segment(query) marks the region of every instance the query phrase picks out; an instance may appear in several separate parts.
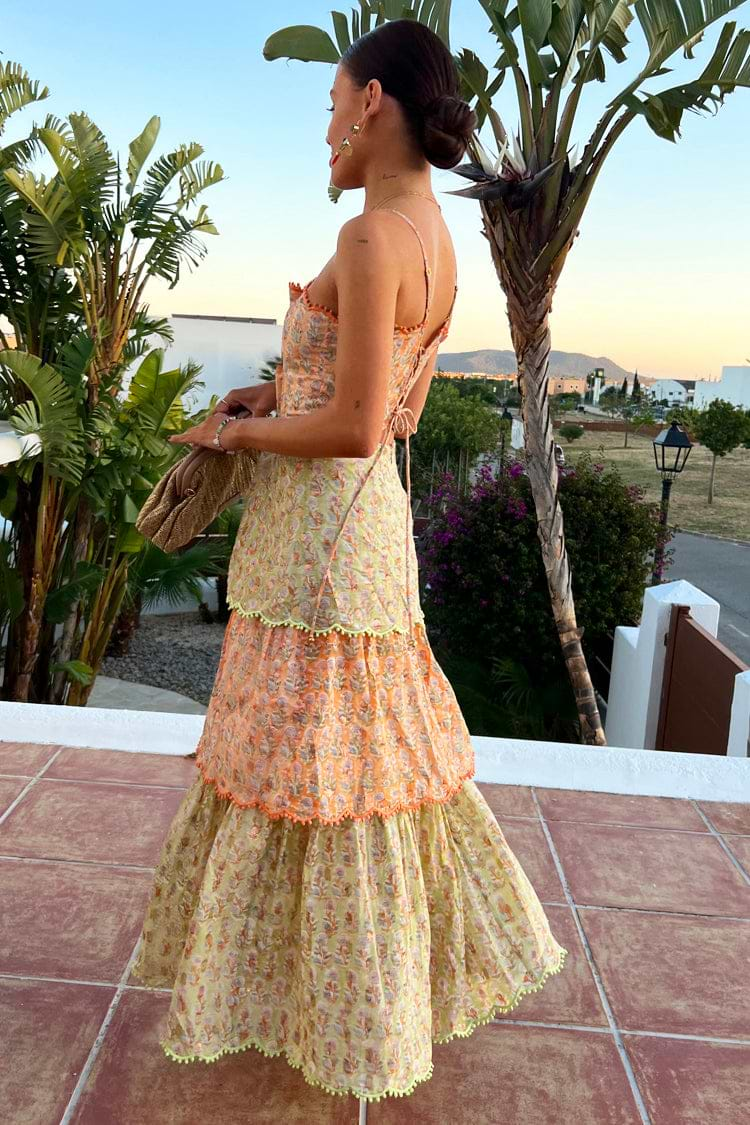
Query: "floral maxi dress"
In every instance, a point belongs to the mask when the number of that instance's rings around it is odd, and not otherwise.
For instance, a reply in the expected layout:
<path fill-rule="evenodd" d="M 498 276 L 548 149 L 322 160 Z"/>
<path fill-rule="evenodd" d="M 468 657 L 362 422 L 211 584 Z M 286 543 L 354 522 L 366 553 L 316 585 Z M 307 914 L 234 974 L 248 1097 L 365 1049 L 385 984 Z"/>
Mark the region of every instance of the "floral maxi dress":
<path fill-rule="evenodd" d="M 144 984 L 173 990 L 160 1045 L 171 1060 L 208 1062 L 249 1047 L 284 1056 L 313 1086 L 370 1100 L 409 1093 L 432 1074 L 432 1044 L 467 1034 L 513 1006 L 562 968 L 567 951 L 555 941 L 540 901 L 474 781 L 474 750 L 456 698 L 428 643 L 419 597 L 408 482 L 408 436 L 414 425 L 404 401 L 427 359 L 447 335 L 451 314 L 426 348 L 422 342 L 431 300 L 431 275 L 422 238 L 410 218 L 397 211 L 417 235 L 425 264 L 426 312 L 420 325 L 395 327 L 385 437 L 372 457 L 304 459 L 262 451 L 233 552 L 227 585 L 231 613 L 196 758 L 199 772 L 173 820 L 158 863 L 133 973 Z M 306 287 L 290 283 L 290 303 L 284 322 L 277 399 L 279 414 L 304 414 L 321 407 L 333 393 L 337 319 L 333 311 L 310 303 Z M 393 438 L 397 424 L 406 430 L 407 490 L 400 483 Z"/>

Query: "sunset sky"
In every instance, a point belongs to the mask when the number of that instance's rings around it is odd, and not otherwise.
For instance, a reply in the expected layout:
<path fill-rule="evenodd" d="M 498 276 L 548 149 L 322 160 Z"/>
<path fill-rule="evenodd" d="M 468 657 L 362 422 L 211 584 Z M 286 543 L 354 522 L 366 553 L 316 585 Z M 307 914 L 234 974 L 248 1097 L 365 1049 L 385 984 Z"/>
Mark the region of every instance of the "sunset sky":
<path fill-rule="evenodd" d="M 58 115 L 85 109 L 122 153 L 154 112 L 162 118 L 159 153 L 180 142 L 201 141 L 209 158 L 222 164 L 228 179 L 204 196 L 221 236 L 210 240 L 207 260 L 172 291 L 155 284 L 149 294 L 153 311 L 283 318 L 288 299 L 287 281 L 309 282 L 334 251 L 339 225 L 362 209 L 363 192 L 346 193 L 335 206 L 328 199 L 327 105 L 333 66 L 263 61 L 262 44 L 273 30 L 299 22 L 330 27 L 330 5 L 311 0 L 259 5 L 231 0 L 208 6 L 188 0 L 112 5 L 79 0 L 72 6 L 46 0 L 11 0 L 4 3 L 0 50 L 51 88 L 47 103 L 18 117 L 7 140 L 48 110 Z M 552 318 L 553 347 L 611 359 L 642 374 L 691 378 L 719 377 L 722 364 L 742 364 L 750 354 L 750 223 L 747 218 L 750 201 L 750 90 L 731 95 L 716 116 L 686 114 L 677 144 L 658 139 L 640 119 L 630 125 L 602 170 L 556 295 Z M 434 170 L 433 185 L 454 238 L 459 264 L 459 295 L 446 351 L 510 347 L 504 301 L 481 230 L 477 203 L 442 194 L 466 183 L 450 173 Z M 574 139 L 583 143 L 609 100 L 634 76 L 644 48 L 636 21 L 629 27 L 630 61 L 618 66 L 607 54 L 608 81 L 588 84 Z M 451 46 L 470 46 L 489 64 L 499 53 L 477 0 L 454 0 Z M 700 73 L 718 36 L 714 27 L 692 62 L 676 58 L 673 73 L 651 83 L 651 90 Z M 517 128 L 510 81 L 504 83 L 497 104 L 508 130 Z M 750 3 L 736 13 L 739 26 L 750 24 Z"/>

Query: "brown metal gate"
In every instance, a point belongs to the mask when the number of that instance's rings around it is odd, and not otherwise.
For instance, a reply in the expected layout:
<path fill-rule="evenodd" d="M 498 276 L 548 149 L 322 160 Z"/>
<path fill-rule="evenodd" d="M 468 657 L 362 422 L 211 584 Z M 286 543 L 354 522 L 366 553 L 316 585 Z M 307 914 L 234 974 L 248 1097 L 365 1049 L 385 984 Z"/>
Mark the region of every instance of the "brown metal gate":
<path fill-rule="evenodd" d="M 749 667 L 691 617 L 689 607 L 674 605 L 671 612 L 655 749 L 708 754 L 726 755 L 735 678 Z"/>

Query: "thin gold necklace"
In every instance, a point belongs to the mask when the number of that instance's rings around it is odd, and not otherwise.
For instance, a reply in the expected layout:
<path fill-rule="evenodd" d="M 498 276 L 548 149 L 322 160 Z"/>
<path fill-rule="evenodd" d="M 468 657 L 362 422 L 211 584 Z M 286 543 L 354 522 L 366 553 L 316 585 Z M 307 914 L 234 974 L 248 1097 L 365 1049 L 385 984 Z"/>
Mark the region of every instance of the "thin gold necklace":
<path fill-rule="evenodd" d="M 411 191 L 407 190 L 393 194 L 382 200 L 372 208 L 372 210 L 377 209 L 390 200 L 403 195 L 416 195 L 427 199 L 435 203 L 439 210 L 442 210 L 436 199 L 431 195 L 417 191 Z"/>

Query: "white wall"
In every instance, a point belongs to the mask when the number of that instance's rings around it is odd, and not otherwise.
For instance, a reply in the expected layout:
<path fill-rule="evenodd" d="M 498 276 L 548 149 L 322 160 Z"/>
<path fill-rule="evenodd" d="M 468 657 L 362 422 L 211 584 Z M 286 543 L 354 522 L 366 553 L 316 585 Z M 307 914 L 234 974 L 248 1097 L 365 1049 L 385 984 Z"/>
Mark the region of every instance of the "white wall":
<path fill-rule="evenodd" d="M 574 744 L 472 736 L 476 759 L 475 781 L 599 792 L 728 801 L 750 801 L 750 771 L 747 760 L 713 755 L 654 752 L 613 746 L 591 747 Z M 0 701 L 0 733 L 4 739 L 69 746 L 178 755 L 194 751 L 206 720 L 204 715 L 150 712 L 89 707 L 73 707 Z"/>
<path fill-rule="evenodd" d="M 25 451 L 32 455 L 41 451 L 41 443 L 37 434 L 22 435 L 13 430 L 8 422 L 0 421 L 0 467 L 19 460 Z M 4 522 L 0 518 L 0 529 Z"/>
<path fill-rule="evenodd" d="M 735 405 L 750 409 L 750 366 L 723 366 L 721 380 L 712 382 L 706 381 L 697 381 L 695 386 L 694 405 L 697 409 L 705 408 L 713 401 L 719 398 L 730 402 Z"/>
<path fill-rule="evenodd" d="M 688 399 L 688 394 L 687 390 L 679 381 L 670 379 L 657 380 L 649 389 L 649 391 L 655 402 L 659 403 L 662 399 L 666 399 L 671 403 L 686 403 Z"/>
<path fill-rule="evenodd" d="M 692 617 L 713 637 L 717 636 L 720 608 L 717 601 L 688 582 L 681 580 L 645 588 L 641 621 L 639 627 L 620 627 L 616 630 L 605 728 L 608 744 L 651 750 L 655 747 L 666 653 L 666 642 L 673 605 L 688 606 Z M 736 676 L 727 749 L 728 757 L 750 758 L 750 671 Z"/>
<path fill-rule="evenodd" d="M 278 324 L 255 323 L 247 320 L 227 319 L 216 320 L 203 317 L 190 317 L 174 316 L 168 319 L 174 333 L 174 343 L 167 348 L 165 356 L 165 369 L 169 370 L 190 360 L 201 364 L 203 369 L 200 377 L 206 386 L 193 397 L 196 410 L 208 405 L 212 393 L 220 397 L 233 388 L 251 385 L 259 382 L 257 373 L 266 362 L 281 354 L 282 325 Z"/>

